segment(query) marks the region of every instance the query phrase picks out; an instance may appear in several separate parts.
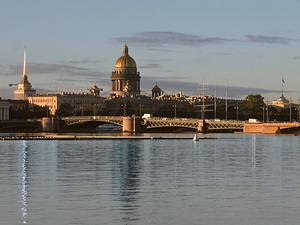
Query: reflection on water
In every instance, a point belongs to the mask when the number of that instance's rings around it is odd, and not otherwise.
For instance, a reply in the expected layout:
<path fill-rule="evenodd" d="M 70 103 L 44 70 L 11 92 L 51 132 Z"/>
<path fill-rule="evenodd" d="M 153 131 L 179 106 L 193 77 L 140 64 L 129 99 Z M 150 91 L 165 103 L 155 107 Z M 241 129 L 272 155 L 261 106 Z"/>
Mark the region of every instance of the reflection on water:
<path fill-rule="evenodd" d="M 136 210 L 138 206 L 135 205 L 138 198 L 139 189 L 139 174 L 140 170 L 139 166 L 140 156 L 140 146 L 141 142 L 137 141 L 129 141 L 116 141 L 112 150 L 112 173 L 113 181 L 112 188 L 114 200 L 121 203 L 121 204 L 114 208 L 120 211 L 121 218 L 116 218 L 116 220 L 127 222 L 139 219 L 135 217 Z"/>
<path fill-rule="evenodd" d="M 21 153 L 20 161 L 19 164 L 21 165 L 21 169 L 20 173 L 21 177 L 20 176 L 21 184 L 21 202 L 22 206 L 21 207 L 21 211 L 24 225 L 25 224 L 27 223 L 26 219 L 27 213 L 27 193 L 26 176 L 27 178 L 26 169 L 27 150 L 27 145 L 26 141 L 22 141 L 21 149 L 20 153 Z"/>
<path fill-rule="evenodd" d="M 297 224 L 300 207 L 300 137 L 286 137 L 234 134 L 219 134 L 216 139 L 201 140 L 197 143 L 190 140 L 93 140 L 71 141 L 1 141 L 0 176 L 1 181 L 0 190 L 1 202 L 0 206 L 1 222 L 5 224 L 40 224 L 47 225 L 58 224 L 62 225 L 73 224 L 111 224 L 115 225 L 160 224 L 242 224 L 246 225 L 261 224 Z"/>

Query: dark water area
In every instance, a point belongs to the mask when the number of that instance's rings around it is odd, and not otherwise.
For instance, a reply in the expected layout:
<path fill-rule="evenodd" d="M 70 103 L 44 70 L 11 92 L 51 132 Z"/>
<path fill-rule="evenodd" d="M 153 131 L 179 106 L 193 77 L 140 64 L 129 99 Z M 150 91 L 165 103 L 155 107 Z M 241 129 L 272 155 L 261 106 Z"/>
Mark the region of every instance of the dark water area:
<path fill-rule="evenodd" d="M 0 201 L 0 212 L 1 224 L 40 224 L 47 225 L 58 224 L 62 225 L 73 224 L 109 224 L 113 225 L 146 224 L 153 225 L 170 224 L 215 224 L 251 225 L 262 224 L 298 224 L 300 208 L 300 138 L 296 136 L 278 136 L 235 134 L 213 134 L 206 137 L 214 137 L 218 139 L 206 139 L 195 142 L 191 140 L 86 140 L 76 141 L 54 140 L 44 141 L 26 140 L 0 141 Z"/>

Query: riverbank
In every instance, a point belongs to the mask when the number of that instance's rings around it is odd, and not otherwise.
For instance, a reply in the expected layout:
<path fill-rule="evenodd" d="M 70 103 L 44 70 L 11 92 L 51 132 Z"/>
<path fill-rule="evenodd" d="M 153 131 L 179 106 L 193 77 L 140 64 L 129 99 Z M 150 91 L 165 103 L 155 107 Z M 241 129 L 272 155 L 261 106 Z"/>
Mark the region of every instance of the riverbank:
<path fill-rule="evenodd" d="M 0 136 L 0 140 L 117 140 L 115 139 L 122 140 L 133 139 L 142 140 L 146 140 L 167 139 L 193 139 L 194 135 L 188 136 L 176 136 L 178 135 L 170 136 L 163 136 L 165 135 L 159 136 L 133 136 L 113 135 L 108 136 L 88 135 L 49 135 L 33 136 L 19 135 L 17 136 Z M 213 137 L 204 137 L 200 136 L 199 139 L 217 139 Z"/>

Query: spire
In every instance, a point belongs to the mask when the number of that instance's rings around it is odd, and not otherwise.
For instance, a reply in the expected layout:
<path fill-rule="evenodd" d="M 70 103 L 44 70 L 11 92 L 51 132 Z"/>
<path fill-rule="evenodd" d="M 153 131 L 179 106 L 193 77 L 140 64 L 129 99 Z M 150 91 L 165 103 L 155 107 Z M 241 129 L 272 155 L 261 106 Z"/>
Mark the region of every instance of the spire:
<path fill-rule="evenodd" d="M 128 55 L 128 49 L 126 41 L 125 44 L 123 51 L 123 56 Z"/>
<path fill-rule="evenodd" d="M 23 76 L 27 75 L 26 72 L 26 46 L 24 46 L 24 63 L 23 72 Z"/>
<path fill-rule="evenodd" d="M 26 46 L 24 46 L 24 60 L 23 73 L 23 77 L 22 81 L 18 84 L 18 90 L 28 89 L 29 88 L 30 90 L 32 86 L 31 84 L 28 80 L 26 69 Z"/>

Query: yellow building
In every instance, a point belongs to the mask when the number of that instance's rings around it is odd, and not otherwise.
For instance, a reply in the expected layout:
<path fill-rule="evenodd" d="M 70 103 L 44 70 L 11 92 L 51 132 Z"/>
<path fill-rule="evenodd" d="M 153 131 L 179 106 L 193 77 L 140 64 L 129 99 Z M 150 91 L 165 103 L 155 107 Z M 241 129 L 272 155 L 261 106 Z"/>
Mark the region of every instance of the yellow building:
<path fill-rule="evenodd" d="M 37 105 L 43 107 L 47 106 L 49 110 L 51 115 L 55 115 L 56 110 L 58 110 L 63 103 L 69 103 L 73 109 L 73 113 L 75 114 L 79 112 L 83 112 L 84 109 L 91 108 L 103 109 L 106 108 L 105 98 L 101 97 L 98 95 L 93 94 L 89 93 L 82 93 L 64 92 L 60 92 L 58 93 L 42 93 L 38 94 L 35 96 L 29 97 L 27 98 L 30 105 Z"/>

